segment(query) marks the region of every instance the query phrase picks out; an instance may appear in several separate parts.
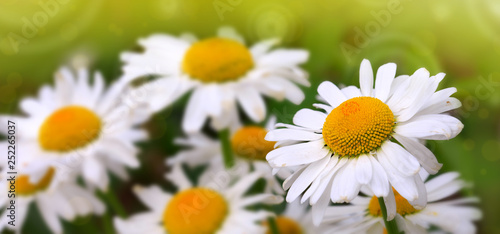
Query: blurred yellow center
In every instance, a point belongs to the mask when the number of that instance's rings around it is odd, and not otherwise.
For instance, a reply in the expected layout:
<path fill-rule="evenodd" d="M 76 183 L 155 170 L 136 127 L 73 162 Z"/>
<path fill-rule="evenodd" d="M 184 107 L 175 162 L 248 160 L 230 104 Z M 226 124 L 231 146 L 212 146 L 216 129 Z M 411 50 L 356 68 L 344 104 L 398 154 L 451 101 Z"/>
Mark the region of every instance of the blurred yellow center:
<path fill-rule="evenodd" d="M 41 179 L 35 184 L 30 183 L 30 179 L 28 175 L 21 175 L 16 179 L 15 184 L 15 190 L 17 194 L 22 195 L 30 195 L 35 193 L 39 191 L 45 190 L 50 184 L 53 178 L 55 172 L 54 168 L 50 167 Z"/>
<path fill-rule="evenodd" d="M 261 127 L 255 126 L 249 126 L 241 128 L 236 132 L 232 138 L 231 143 L 233 151 L 236 155 L 246 158 L 250 159 L 261 160 L 265 160 L 266 155 L 272 150 L 273 150 L 275 142 L 267 141 L 264 139 L 267 133 L 267 130 Z"/>
<path fill-rule="evenodd" d="M 86 146 L 98 137 L 101 129 L 101 121 L 95 113 L 85 107 L 77 106 L 69 106 L 60 109 L 51 114 L 43 123 L 39 131 L 38 139 L 42 148 L 49 151 L 65 152 Z"/>
<path fill-rule="evenodd" d="M 215 233 L 221 226 L 228 214 L 228 205 L 224 197 L 215 191 L 207 188 L 191 188 L 176 194 L 170 201 L 167 206 L 163 216 L 164 226 L 168 233 L 178 234 L 177 233 L 189 234 L 193 233 L 206 234 Z"/>
<path fill-rule="evenodd" d="M 403 197 L 394 189 L 393 190 L 395 196 L 396 206 L 396 212 L 402 216 L 415 213 L 419 210 L 417 210 Z M 373 196 L 369 204 L 368 211 L 372 216 L 381 217 L 382 217 L 382 214 L 381 210 L 380 205 L 376 196 Z"/>
<path fill-rule="evenodd" d="M 237 80 L 253 67 L 253 60 L 249 51 L 245 46 L 238 42 L 233 40 L 222 38 L 209 38 L 195 43 L 189 48 L 184 57 L 182 66 L 183 70 L 193 78 L 197 79 L 203 82 L 223 82 Z"/>
<path fill-rule="evenodd" d="M 275 218 L 278 230 L 280 234 L 302 234 L 303 232 L 301 226 L 295 221 L 289 218 L 283 216 L 279 216 Z M 267 228 L 266 234 L 270 234 L 272 233 L 269 226 L 268 222 L 264 222 L 264 224 Z"/>
<path fill-rule="evenodd" d="M 378 99 L 370 97 L 355 97 L 344 102 L 334 109 L 328 116 L 323 126 L 322 134 L 326 144 L 330 147 L 333 152 L 340 156 L 357 156 L 368 153 L 380 147 L 383 142 L 388 138 L 394 128 L 395 120 L 393 113 L 387 105 Z"/>

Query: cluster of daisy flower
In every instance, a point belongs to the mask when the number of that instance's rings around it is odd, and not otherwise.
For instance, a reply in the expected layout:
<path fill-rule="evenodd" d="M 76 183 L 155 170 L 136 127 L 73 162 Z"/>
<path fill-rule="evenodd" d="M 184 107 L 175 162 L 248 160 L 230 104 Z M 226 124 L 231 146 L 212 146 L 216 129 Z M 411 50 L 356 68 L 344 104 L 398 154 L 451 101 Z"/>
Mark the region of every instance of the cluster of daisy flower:
<path fill-rule="evenodd" d="M 481 212 L 469 204 L 477 202 L 477 198 L 452 197 L 466 186 L 457 173 L 450 172 L 435 176 L 442 166 L 425 144 L 425 140 L 447 140 L 455 137 L 463 128 L 462 122 L 446 113 L 461 106 L 461 102 L 452 96 L 456 88 L 437 89 L 444 73 L 432 76 L 423 68 L 410 75 L 396 76 L 396 65 L 392 63 L 381 66 L 374 76 L 370 62 L 363 59 L 360 70 L 360 88 L 352 86 L 340 88 L 327 80 L 319 85 L 317 110 L 300 109 L 293 118 L 293 124 L 277 123 L 275 117 L 268 114 L 264 97 L 300 104 L 305 98 L 301 88 L 310 86 L 307 73 L 299 66 L 308 60 L 308 51 L 298 49 L 276 49 L 279 40 L 267 40 L 248 47 L 242 37 L 232 28 L 222 27 L 214 37 L 199 40 L 191 34 L 176 36 L 157 34 L 139 40 L 142 52 L 126 52 L 121 55 L 123 75 L 107 86 L 100 72 L 90 75 L 86 68 L 71 70 L 63 67 L 56 73 L 54 85 L 42 86 L 36 98 L 24 98 L 20 104 L 23 116 L 0 115 L 1 133 L 7 135 L 7 121 L 17 123 L 17 169 L 19 173 L 16 179 L 17 226 L 8 225 L 6 214 L 2 214 L 0 227 L 20 231 L 31 203 L 35 203 L 48 227 L 55 233 L 63 233 L 61 219 L 69 221 L 88 215 L 102 215 L 107 212 L 103 194 L 111 193 L 109 172 L 126 181 L 129 176 L 127 170 L 140 167 L 136 143 L 148 140 L 148 134 L 140 126 L 183 96 L 190 95 L 180 124 L 185 135 L 174 140 L 183 149 L 167 158 L 165 179 L 175 185 L 176 191 L 166 191 L 157 185 L 134 185 L 133 192 L 149 210 L 136 214 L 122 214 L 112 220 L 115 233 L 400 233 L 424 233 L 428 232 L 475 233 L 474 221 L 480 219 Z M 10 165 L 4 157 L 0 162 L 0 186 L 7 187 L 6 172 Z M 202 168 L 202 173 L 193 178 L 188 173 L 196 168 Z M 4 208 L 9 202 L 5 189 L 0 204 Z M 2 148 L 7 148 L 8 141 L 1 141 Z M 215 131 L 220 138 L 213 137 Z"/>

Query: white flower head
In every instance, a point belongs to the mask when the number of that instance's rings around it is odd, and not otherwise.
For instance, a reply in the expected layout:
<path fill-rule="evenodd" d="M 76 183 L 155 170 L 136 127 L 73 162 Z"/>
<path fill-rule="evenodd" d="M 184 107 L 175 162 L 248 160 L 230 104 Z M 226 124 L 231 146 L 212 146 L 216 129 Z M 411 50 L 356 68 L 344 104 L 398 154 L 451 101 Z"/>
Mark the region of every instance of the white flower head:
<path fill-rule="evenodd" d="M 395 216 L 400 230 L 404 230 L 407 233 L 428 233 L 429 228 L 433 226 L 447 233 L 461 233 L 468 234 L 476 233 L 476 228 L 473 222 L 479 220 L 482 215 L 481 211 L 469 205 L 479 200 L 474 197 L 449 199 L 450 196 L 455 194 L 464 187 L 465 183 L 458 179 L 459 174 L 455 172 L 449 172 L 438 176 L 425 182 L 425 186 L 429 203 L 424 209 L 420 210 L 416 209 L 403 197 L 395 190 L 390 195 L 392 201 L 385 204 L 394 212 L 391 216 Z M 377 197 L 373 196 L 368 190 L 363 192 L 372 197 L 360 196 L 352 200 L 352 204 L 347 206 L 334 207 L 330 207 L 326 209 L 324 222 L 333 224 L 332 228 L 330 229 L 331 233 L 382 233 L 385 227 Z M 429 175 L 424 171 L 421 171 L 420 175 L 421 179 L 425 181 Z"/>
<path fill-rule="evenodd" d="M 278 180 L 273 174 L 271 168 L 265 159 L 265 157 L 273 148 L 275 142 L 269 142 L 264 139 L 268 131 L 272 130 L 276 122 L 275 117 L 271 117 L 266 125 L 266 128 L 254 125 L 236 127 L 231 135 L 231 146 L 235 160 L 234 171 L 241 175 L 245 175 L 249 173 L 253 170 L 261 172 L 263 177 L 266 181 L 266 186 L 264 192 L 268 193 L 285 194 Z M 219 172 L 225 170 L 224 165 L 220 141 L 211 138 L 201 133 L 188 133 L 187 138 L 179 138 L 175 140 L 176 144 L 187 148 L 182 150 L 174 156 L 167 158 L 166 163 L 171 164 L 183 163 L 191 167 L 207 165 L 207 172 L 203 174 L 210 177 Z M 278 174 L 281 179 L 287 178 Z"/>
<path fill-rule="evenodd" d="M 263 233 L 266 227 L 261 224 L 273 213 L 262 210 L 255 211 L 247 210 L 246 207 L 257 204 L 276 204 L 282 202 L 282 198 L 271 194 L 244 195 L 247 191 L 261 176 L 259 172 L 250 173 L 238 179 L 235 183 L 228 185 L 227 180 L 233 180 L 231 173 L 224 171 L 208 180 L 201 180 L 196 186 L 191 183 L 182 170 L 180 164 L 176 164 L 167 176 L 178 188 L 178 192 L 174 194 L 165 192 L 157 186 L 144 187 L 136 186 L 133 191 L 150 210 L 133 216 L 128 219 L 115 218 L 115 226 L 118 232 L 123 234 L 142 233 L 160 234 L 165 233 L 220 233 L 224 234 L 241 233 Z"/>
<path fill-rule="evenodd" d="M 15 198 L 8 199 L 7 191 L 10 189 L 10 174 L 5 171 L 1 171 L 1 175 L 8 175 L 7 179 L 2 176 L 0 181 L 1 193 L 0 206 L 7 208 L 13 204 L 9 203 L 14 199 L 15 203 L 14 226 L 7 224 L 12 221 L 8 215 L 11 214 L 9 209 L 4 209 L 0 222 L 0 231 L 5 228 L 14 230 L 20 232 L 28 213 L 28 209 L 31 203 L 35 203 L 43 219 L 49 228 L 54 233 L 63 233 L 63 229 L 59 219 L 71 221 L 76 218 L 91 214 L 97 214 L 101 215 L 105 210 L 104 204 L 91 192 L 81 187 L 75 183 L 76 179 L 70 180 L 61 180 L 59 176 L 69 176 L 66 174 L 62 175 L 55 168 L 49 168 L 37 183 L 31 183 L 28 175 L 20 174 L 16 175 L 15 188 L 11 191 L 15 191 Z"/>
<path fill-rule="evenodd" d="M 186 36 L 176 37 L 158 34 L 139 40 L 139 44 L 145 49 L 143 53 L 125 52 L 121 57 L 125 64 L 123 69 L 126 77 L 133 79 L 149 75 L 158 76 L 157 80 L 141 86 L 154 96 L 150 101 L 150 109 L 156 112 L 166 107 L 183 95 L 192 90 L 184 115 L 182 126 L 186 132 L 195 132 L 200 130 L 207 119 L 211 119 L 211 126 L 217 130 L 224 129 L 239 121 L 237 103 L 241 106 L 244 112 L 255 122 L 261 122 L 266 117 L 266 108 L 263 95 L 271 97 L 280 101 L 286 99 L 296 104 L 301 103 L 304 98 L 304 94 L 296 84 L 309 86 L 307 73 L 297 66 L 308 60 L 308 52 L 303 50 L 281 49 L 270 50 L 278 40 L 269 40 L 258 43 L 251 47 L 247 47 L 241 36 L 233 28 L 223 27 L 218 30 L 217 36 L 197 41 L 193 36 Z"/>
<path fill-rule="evenodd" d="M 82 174 L 85 181 L 88 185 L 106 190 L 109 179 L 107 174 L 108 170 L 123 178 L 127 177 L 125 167 L 139 167 L 139 162 L 136 156 L 138 150 L 134 143 L 147 138 L 146 132 L 135 127 L 148 118 L 136 103 L 123 103 L 122 98 L 127 98 L 122 96 L 127 88 L 127 83 L 121 78 L 106 90 L 104 79 L 100 73 L 95 73 L 92 85 L 90 84 L 88 71 L 80 68 L 75 75 L 69 69 L 63 68 L 56 73 L 54 88 L 48 85 L 41 87 L 37 98 L 24 98 L 19 105 L 25 115 L 19 116 L 0 116 L 2 134 L 7 135 L 7 124 L 9 120 L 15 122 L 16 128 L 16 143 L 18 148 L 17 155 L 18 164 L 16 169 L 25 174 L 29 174 L 32 183 L 36 183 L 44 174 L 49 167 L 53 167 L 62 173 L 73 173 Z M 6 158 L 0 161 L 3 168 L 8 167 Z M 6 148 L 7 140 L 0 143 Z"/>
<path fill-rule="evenodd" d="M 389 195 L 391 185 L 413 205 L 419 208 L 425 207 L 427 201 L 424 185 L 418 174 L 421 166 L 431 174 L 436 173 L 441 167 L 434 155 L 418 140 L 443 140 L 453 138 L 462 130 L 463 126 L 460 120 L 443 113 L 461 106 L 461 102 L 449 96 L 457 91 L 454 87 L 436 91 L 439 83 L 444 77 L 443 72 L 431 77 L 426 69 L 420 69 L 410 76 L 405 75 L 396 77 L 396 65 L 392 63 L 381 66 L 377 71 L 374 88 L 373 72 L 369 60 L 362 60 L 360 71 L 360 88 L 350 86 L 340 89 L 329 81 L 323 82 L 318 88 L 319 95 L 327 104 L 314 104 L 323 111 L 307 109 L 298 110 L 293 119 L 294 125 L 278 124 L 280 128 L 269 132 L 265 139 L 271 141 L 286 142 L 295 141 L 299 143 L 279 147 L 267 154 L 267 160 L 273 168 L 282 168 L 299 167 L 284 183 L 284 188 L 288 189 L 287 202 L 293 201 L 303 193 L 302 202 L 308 200 L 316 211 L 315 219 L 318 223 L 329 200 L 336 203 L 349 202 L 357 196 L 361 187 L 365 185 L 378 197 L 385 197 Z"/>

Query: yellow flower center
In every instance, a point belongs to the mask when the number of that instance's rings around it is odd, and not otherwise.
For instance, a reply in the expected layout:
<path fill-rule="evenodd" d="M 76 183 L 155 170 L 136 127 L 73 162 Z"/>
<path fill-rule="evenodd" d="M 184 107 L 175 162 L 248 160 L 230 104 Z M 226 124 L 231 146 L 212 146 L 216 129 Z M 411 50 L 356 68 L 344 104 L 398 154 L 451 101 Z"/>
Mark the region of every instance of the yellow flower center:
<path fill-rule="evenodd" d="M 253 60 L 249 51 L 245 46 L 238 42 L 233 40 L 222 38 L 209 38 L 195 43 L 189 48 L 184 57 L 182 66 L 183 70 L 193 78 L 197 79 L 203 82 L 223 82 L 237 80 L 253 67 Z"/>
<path fill-rule="evenodd" d="M 49 151 L 65 152 L 86 146 L 98 137 L 101 129 L 101 121 L 95 113 L 84 107 L 78 106 L 67 106 L 56 111 L 49 116 L 43 123 L 39 131 L 38 139 L 42 148 Z"/>
<path fill-rule="evenodd" d="M 255 126 L 248 126 L 241 128 L 236 132 L 232 138 L 231 143 L 233 152 L 237 155 L 248 159 L 257 160 L 265 160 L 266 155 L 272 150 L 274 149 L 275 142 L 267 141 L 264 139 L 267 133 L 267 130 L 261 127 Z"/>
<path fill-rule="evenodd" d="M 403 197 L 395 190 L 393 188 L 393 191 L 395 196 L 396 206 L 396 212 L 402 216 L 415 213 L 419 210 L 417 210 Z M 373 196 L 369 204 L 368 211 L 370 215 L 378 217 L 382 217 L 382 214 L 381 210 L 380 205 L 376 196 Z"/>
<path fill-rule="evenodd" d="M 337 107 L 328 115 L 324 124 L 322 132 L 325 142 L 333 152 L 340 156 L 357 156 L 368 153 L 380 147 L 381 145 L 391 134 L 395 124 L 395 119 L 393 113 L 387 105 L 378 99 L 370 97 L 355 97 L 344 102 Z"/>
<path fill-rule="evenodd" d="M 181 233 L 196 233 L 205 234 L 213 233 L 219 229 L 224 221 L 228 214 L 228 205 L 224 197 L 215 191 L 207 188 L 191 188 L 176 194 L 168 204 L 163 216 L 164 226 L 167 231 L 174 234 Z"/>
<path fill-rule="evenodd" d="M 275 220 L 276 220 L 276 223 L 279 233 L 284 234 L 302 234 L 303 232 L 301 226 L 294 220 L 287 217 L 281 216 L 277 216 Z M 263 223 L 267 228 L 266 234 L 270 234 L 272 233 L 269 226 L 268 222 L 267 221 Z"/>
<path fill-rule="evenodd" d="M 30 183 L 30 179 L 28 175 L 20 175 L 15 181 L 15 189 L 16 193 L 22 196 L 25 195 L 30 195 L 35 193 L 41 191 L 45 190 L 50 184 L 53 178 L 55 172 L 54 168 L 50 167 L 41 179 L 35 184 Z"/>

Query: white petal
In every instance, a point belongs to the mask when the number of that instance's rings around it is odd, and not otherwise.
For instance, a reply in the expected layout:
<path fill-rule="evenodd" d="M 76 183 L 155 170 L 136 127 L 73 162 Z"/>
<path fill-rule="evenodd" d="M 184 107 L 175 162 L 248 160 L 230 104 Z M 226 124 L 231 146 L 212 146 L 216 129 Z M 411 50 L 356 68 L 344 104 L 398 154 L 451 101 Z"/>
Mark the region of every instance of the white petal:
<path fill-rule="evenodd" d="M 278 39 L 269 39 L 260 42 L 254 45 L 250 48 L 250 51 L 255 60 L 256 59 L 257 59 L 264 55 L 270 50 L 272 46 L 276 45 L 279 41 Z"/>
<path fill-rule="evenodd" d="M 185 110 L 182 125 L 185 132 L 195 132 L 199 131 L 202 127 L 206 119 L 207 115 L 204 105 L 205 104 L 202 89 L 195 89 L 190 98 L 188 102 L 187 107 Z"/>
<path fill-rule="evenodd" d="M 262 97 L 257 91 L 256 89 L 250 87 L 248 88 L 244 88 L 238 91 L 236 95 L 238 101 L 241 105 L 246 114 L 255 122 L 260 122 L 265 119 L 266 113 L 266 107 Z"/>
<path fill-rule="evenodd" d="M 367 184 L 371 181 L 372 177 L 372 167 L 371 162 L 367 155 L 361 155 L 357 158 L 356 169 L 356 177 L 357 181 L 361 184 Z"/>
<path fill-rule="evenodd" d="M 317 90 L 319 95 L 327 101 L 332 107 L 336 107 L 340 105 L 342 103 L 347 100 L 347 99 L 340 89 L 335 85 L 331 82 L 327 81 L 324 81 L 319 85 Z"/>
<path fill-rule="evenodd" d="M 192 184 L 187 177 L 184 172 L 180 164 L 175 164 L 171 169 L 171 170 L 166 176 L 167 179 L 177 186 L 179 191 L 181 191 L 192 187 Z"/>
<path fill-rule="evenodd" d="M 418 195 L 419 195 L 415 181 L 413 176 L 406 177 L 402 176 L 397 172 L 393 169 L 392 169 L 385 164 L 381 163 L 381 164 L 384 168 L 387 174 L 389 180 L 394 189 L 402 196 L 408 200 L 410 202 L 412 202 L 418 199 Z"/>
<path fill-rule="evenodd" d="M 315 226 L 319 226 L 323 218 L 325 211 L 328 206 L 330 199 L 329 194 L 327 193 L 323 193 L 316 203 L 312 206 L 312 216 L 313 222 Z M 326 187 L 325 191 L 330 191 L 332 186 L 331 182 L 330 184 Z"/>
<path fill-rule="evenodd" d="M 167 203 L 171 196 L 164 192 L 163 191 L 159 186 L 154 185 L 147 187 L 137 185 L 133 187 L 133 191 L 143 204 L 145 204 L 149 209 L 157 211 L 162 211 Z"/>
<path fill-rule="evenodd" d="M 229 199 L 234 198 L 241 198 L 247 191 L 258 179 L 262 177 L 262 174 L 259 172 L 255 172 L 248 174 L 233 185 L 228 190 L 227 188 L 227 193 L 226 193 L 229 198 Z"/>
<path fill-rule="evenodd" d="M 420 163 L 425 170 L 431 174 L 437 173 L 442 166 L 437 160 L 433 153 L 426 147 L 420 143 L 409 138 L 407 138 L 396 133 L 392 135 L 397 141 L 403 145 L 405 149 L 415 157 Z"/>
<path fill-rule="evenodd" d="M 385 156 L 394 169 L 396 169 L 403 175 L 408 176 L 412 176 L 418 173 L 420 169 L 420 165 L 417 159 L 407 151 L 399 145 L 393 142 L 387 141 L 382 146 L 376 155 L 379 155 L 379 160 Z"/>
<path fill-rule="evenodd" d="M 210 85 L 206 85 L 203 89 L 204 89 L 204 95 L 206 99 L 206 103 L 209 104 L 205 106 L 206 112 L 212 116 L 218 116 L 221 114 L 222 110 L 222 95 L 220 95 L 221 91 L 217 85 L 211 84 Z"/>
<path fill-rule="evenodd" d="M 415 175 L 414 177 L 415 183 L 417 187 L 418 195 L 418 199 L 414 201 L 411 201 L 410 204 L 415 207 L 415 208 L 420 210 L 424 208 L 427 204 L 427 191 L 425 186 L 422 180 L 419 175 Z"/>
<path fill-rule="evenodd" d="M 322 138 L 322 134 L 319 134 L 308 131 L 304 131 L 293 129 L 277 129 L 269 131 L 265 137 L 265 140 L 270 141 L 294 140 L 297 141 L 313 141 L 318 140 Z"/>
<path fill-rule="evenodd" d="M 266 158 L 272 167 L 287 167 L 310 163 L 317 161 L 327 156 L 330 152 L 328 148 L 324 146 L 323 140 L 319 140 L 310 142 L 281 147 L 274 150 L 269 153 Z"/>
<path fill-rule="evenodd" d="M 394 79 L 396 72 L 396 64 L 392 63 L 387 63 L 389 64 L 382 65 L 378 70 L 376 75 L 375 86 L 375 97 L 385 103 L 385 102 L 389 96 L 392 83 Z"/>
<path fill-rule="evenodd" d="M 305 50 L 280 49 L 279 49 L 278 49 L 271 52 L 260 57 L 256 62 L 258 66 L 295 66 L 306 62 L 309 56 L 309 52 Z"/>
<path fill-rule="evenodd" d="M 395 128 L 395 132 L 406 137 L 411 138 L 415 138 L 435 140 L 448 140 L 454 137 L 460 133 L 464 126 L 459 120 L 451 116 L 439 114 L 433 114 L 420 116 L 414 118 L 410 121 L 399 125 Z"/>
<path fill-rule="evenodd" d="M 370 61 L 364 58 L 361 64 L 359 74 L 360 72 L 360 89 L 363 96 L 372 96 L 373 84 L 373 72 Z"/>
<path fill-rule="evenodd" d="M 307 167 L 295 181 L 288 192 L 286 199 L 289 203 L 293 201 L 311 184 L 322 171 L 326 166 L 330 160 L 330 157 L 324 157 L 324 158 L 320 160 L 313 163 Z"/>
<path fill-rule="evenodd" d="M 389 182 L 387 175 L 384 169 L 376 159 L 372 156 L 368 156 L 371 162 L 373 169 L 373 174 L 372 179 L 369 184 L 369 186 L 371 189 L 374 195 L 378 197 L 384 197 L 388 195 L 390 189 Z"/>
<path fill-rule="evenodd" d="M 42 217 L 47 225 L 53 233 L 62 233 L 62 226 L 57 215 L 55 208 L 52 204 L 53 201 L 47 197 L 43 196 L 39 196 L 36 198 L 41 200 L 36 202 L 37 203 L 39 210 L 42 211 Z"/>
<path fill-rule="evenodd" d="M 327 113 L 330 113 L 334 108 L 329 105 L 316 103 L 312 105 L 317 108 L 322 109 Z"/>
<path fill-rule="evenodd" d="M 350 98 L 358 97 L 362 96 L 360 89 L 354 86 L 350 86 L 346 87 L 341 89 L 341 90 L 343 94 L 344 94 L 347 99 L 352 99 Z"/>
<path fill-rule="evenodd" d="M 345 203 L 349 202 L 357 196 L 359 192 L 361 185 L 357 181 L 355 173 L 356 161 L 351 159 L 350 159 L 344 167 L 338 171 L 336 176 L 334 176 L 332 184 L 331 198 L 332 202 L 338 202 Z"/>
<path fill-rule="evenodd" d="M 319 130 L 323 128 L 323 125 L 326 119 L 327 115 L 321 112 L 312 110 L 310 109 L 305 108 L 300 110 L 294 115 L 293 119 L 293 123 L 296 125 L 308 128 L 310 129 Z"/>
<path fill-rule="evenodd" d="M 461 102 L 457 99 L 452 97 L 449 97 L 444 100 L 437 103 L 429 106 L 422 110 L 417 113 L 419 115 L 436 114 L 440 114 L 451 110 L 456 109 L 462 106 Z"/>
<path fill-rule="evenodd" d="M 284 190 L 288 190 L 293 184 L 296 180 L 307 167 L 308 166 L 304 166 L 302 167 L 294 172 L 294 173 L 288 176 L 283 183 L 283 188 Z"/>
<path fill-rule="evenodd" d="M 383 197 L 385 205 L 386 205 L 387 213 L 387 220 L 389 221 L 395 218 L 397 211 L 396 203 L 394 194 L 392 190 L 393 189 L 389 189 L 389 194 L 387 195 L 389 196 Z"/>

